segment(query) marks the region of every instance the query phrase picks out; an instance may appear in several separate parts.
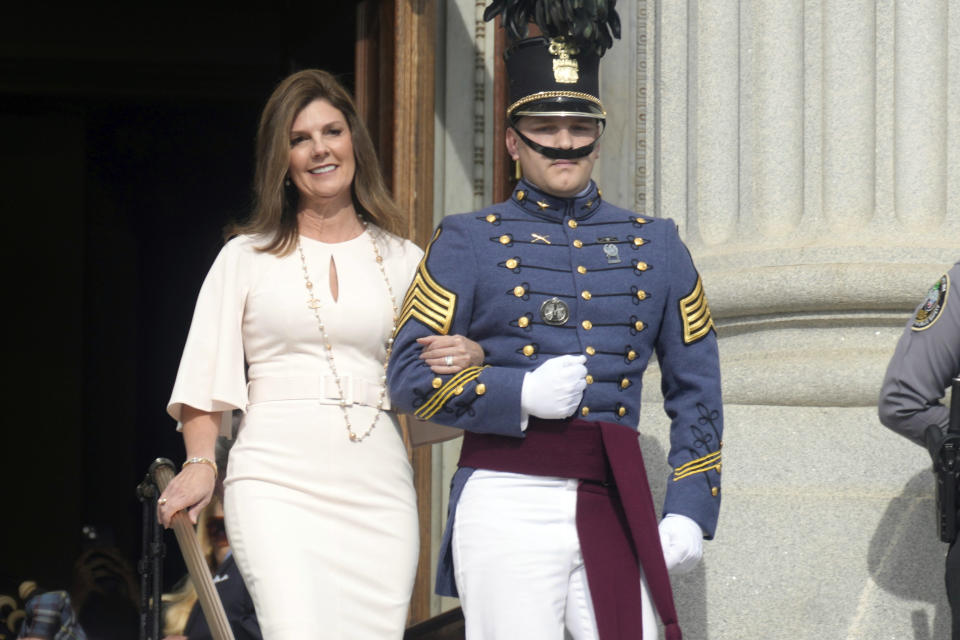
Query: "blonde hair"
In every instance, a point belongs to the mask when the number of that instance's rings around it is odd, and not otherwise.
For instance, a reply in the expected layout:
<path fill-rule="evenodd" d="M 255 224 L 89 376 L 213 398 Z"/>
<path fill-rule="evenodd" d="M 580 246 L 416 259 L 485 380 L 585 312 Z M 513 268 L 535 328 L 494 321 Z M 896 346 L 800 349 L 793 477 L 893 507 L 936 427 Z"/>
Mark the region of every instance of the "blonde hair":
<path fill-rule="evenodd" d="M 255 205 L 249 218 L 245 223 L 231 225 L 226 232 L 227 237 L 239 234 L 263 234 L 269 239 L 258 250 L 282 256 L 293 251 L 298 233 L 296 213 L 299 196 L 296 186 L 285 186 L 289 165 L 290 143 L 289 135 L 296 116 L 313 101 L 320 99 L 328 102 L 343 114 L 351 133 L 356 169 L 351 191 L 354 208 L 361 217 L 392 233 L 399 235 L 404 217 L 387 190 L 370 135 L 357 113 L 356 107 L 350 95 L 334 77 L 326 71 L 312 69 L 297 72 L 282 80 L 268 100 L 262 113 L 257 133 L 254 184 Z"/>
<path fill-rule="evenodd" d="M 188 574 L 181 580 L 178 587 L 172 592 L 162 595 L 164 624 L 163 630 L 164 636 L 177 635 L 182 635 L 190 614 L 198 599 L 196 589 Z M 215 493 L 209 504 L 200 513 L 196 527 L 198 542 L 212 574 L 217 569 L 214 548 L 207 529 L 207 523 L 220 500 Z"/>

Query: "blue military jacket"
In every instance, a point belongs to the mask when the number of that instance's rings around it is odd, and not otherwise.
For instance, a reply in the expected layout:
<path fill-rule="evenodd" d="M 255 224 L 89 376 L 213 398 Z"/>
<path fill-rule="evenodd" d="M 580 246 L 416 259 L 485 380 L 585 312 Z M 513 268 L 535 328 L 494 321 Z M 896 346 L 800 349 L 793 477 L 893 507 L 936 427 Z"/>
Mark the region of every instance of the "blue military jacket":
<path fill-rule="evenodd" d="M 716 331 L 697 270 L 672 220 L 646 218 L 604 202 L 594 182 L 577 198 L 556 198 L 521 180 L 509 200 L 477 212 L 447 216 L 438 227 L 404 299 L 387 374 L 393 407 L 423 419 L 476 432 L 522 438 L 520 393 L 524 375 L 549 359 L 563 354 L 585 354 L 588 384 L 575 416 L 638 428 L 643 373 L 654 351 L 660 363 L 665 409 L 672 421 L 668 461 L 672 469 L 663 512 L 687 515 L 699 524 L 708 538 L 714 535 L 720 502 L 722 411 Z M 451 375 L 435 375 L 419 357 L 417 338 L 432 334 L 461 334 L 481 344 L 486 362 Z M 449 518 L 442 547 L 437 589 L 442 593 L 454 595 L 448 544 L 457 500 L 471 470 L 462 468 L 454 478 Z"/>

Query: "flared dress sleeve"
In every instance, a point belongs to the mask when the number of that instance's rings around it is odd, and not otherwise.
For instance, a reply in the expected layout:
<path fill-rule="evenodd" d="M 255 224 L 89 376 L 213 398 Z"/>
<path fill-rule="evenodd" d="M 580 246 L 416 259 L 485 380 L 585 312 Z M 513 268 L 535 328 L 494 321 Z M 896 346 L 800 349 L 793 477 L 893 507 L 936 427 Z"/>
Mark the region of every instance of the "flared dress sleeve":
<path fill-rule="evenodd" d="M 245 301 L 251 285 L 255 254 L 250 237 L 240 236 L 229 241 L 220 252 L 208 273 L 200 291 L 172 393 L 167 408 L 169 415 L 178 421 L 178 430 L 181 426 L 182 407 L 187 405 L 203 411 L 221 412 L 220 436 L 231 437 L 232 427 L 232 410 L 237 409 L 246 410 L 247 394 L 242 328 Z"/>

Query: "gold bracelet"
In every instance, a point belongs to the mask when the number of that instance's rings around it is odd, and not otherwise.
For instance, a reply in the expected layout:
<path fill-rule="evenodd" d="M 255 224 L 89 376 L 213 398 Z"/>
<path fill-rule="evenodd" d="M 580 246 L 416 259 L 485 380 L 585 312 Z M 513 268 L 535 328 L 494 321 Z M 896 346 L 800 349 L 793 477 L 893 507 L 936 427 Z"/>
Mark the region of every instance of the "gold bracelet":
<path fill-rule="evenodd" d="M 182 469 L 191 464 L 200 463 L 208 465 L 214 470 L 215 478 L 218 477 L 218 467 L 214 461 L 208 458 L 204 457 L 191 457 L 185 461 L 182 465 Z"/>

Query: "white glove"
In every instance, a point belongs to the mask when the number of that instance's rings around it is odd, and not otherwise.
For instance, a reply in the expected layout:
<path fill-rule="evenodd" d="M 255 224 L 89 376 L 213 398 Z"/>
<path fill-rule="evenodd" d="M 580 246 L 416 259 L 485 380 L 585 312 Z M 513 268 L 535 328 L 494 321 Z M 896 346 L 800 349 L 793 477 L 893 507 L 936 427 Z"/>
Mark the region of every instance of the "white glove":
<path fill-rule="evenodd" d="M 698 563 L 702 557 L 703 533 L 699 525 L 689 517 L 670 513 L 665 516 L 659 525 L 659 533 L 667 569 L 673 574 L 682 574 L 691 571 Z"/>
<path fill-rule="evenodd" d="M 545 419 L 563 419 L 573 414 L 580 402 L 586 387 L 587 370 L 584 364 L 587 358 L 583 355 L 565 355 L 549 359 L 533 371 L 525 373 L 521 391 L 522 430 L 526 428 L 528 416 L 534 416 Z"/>

